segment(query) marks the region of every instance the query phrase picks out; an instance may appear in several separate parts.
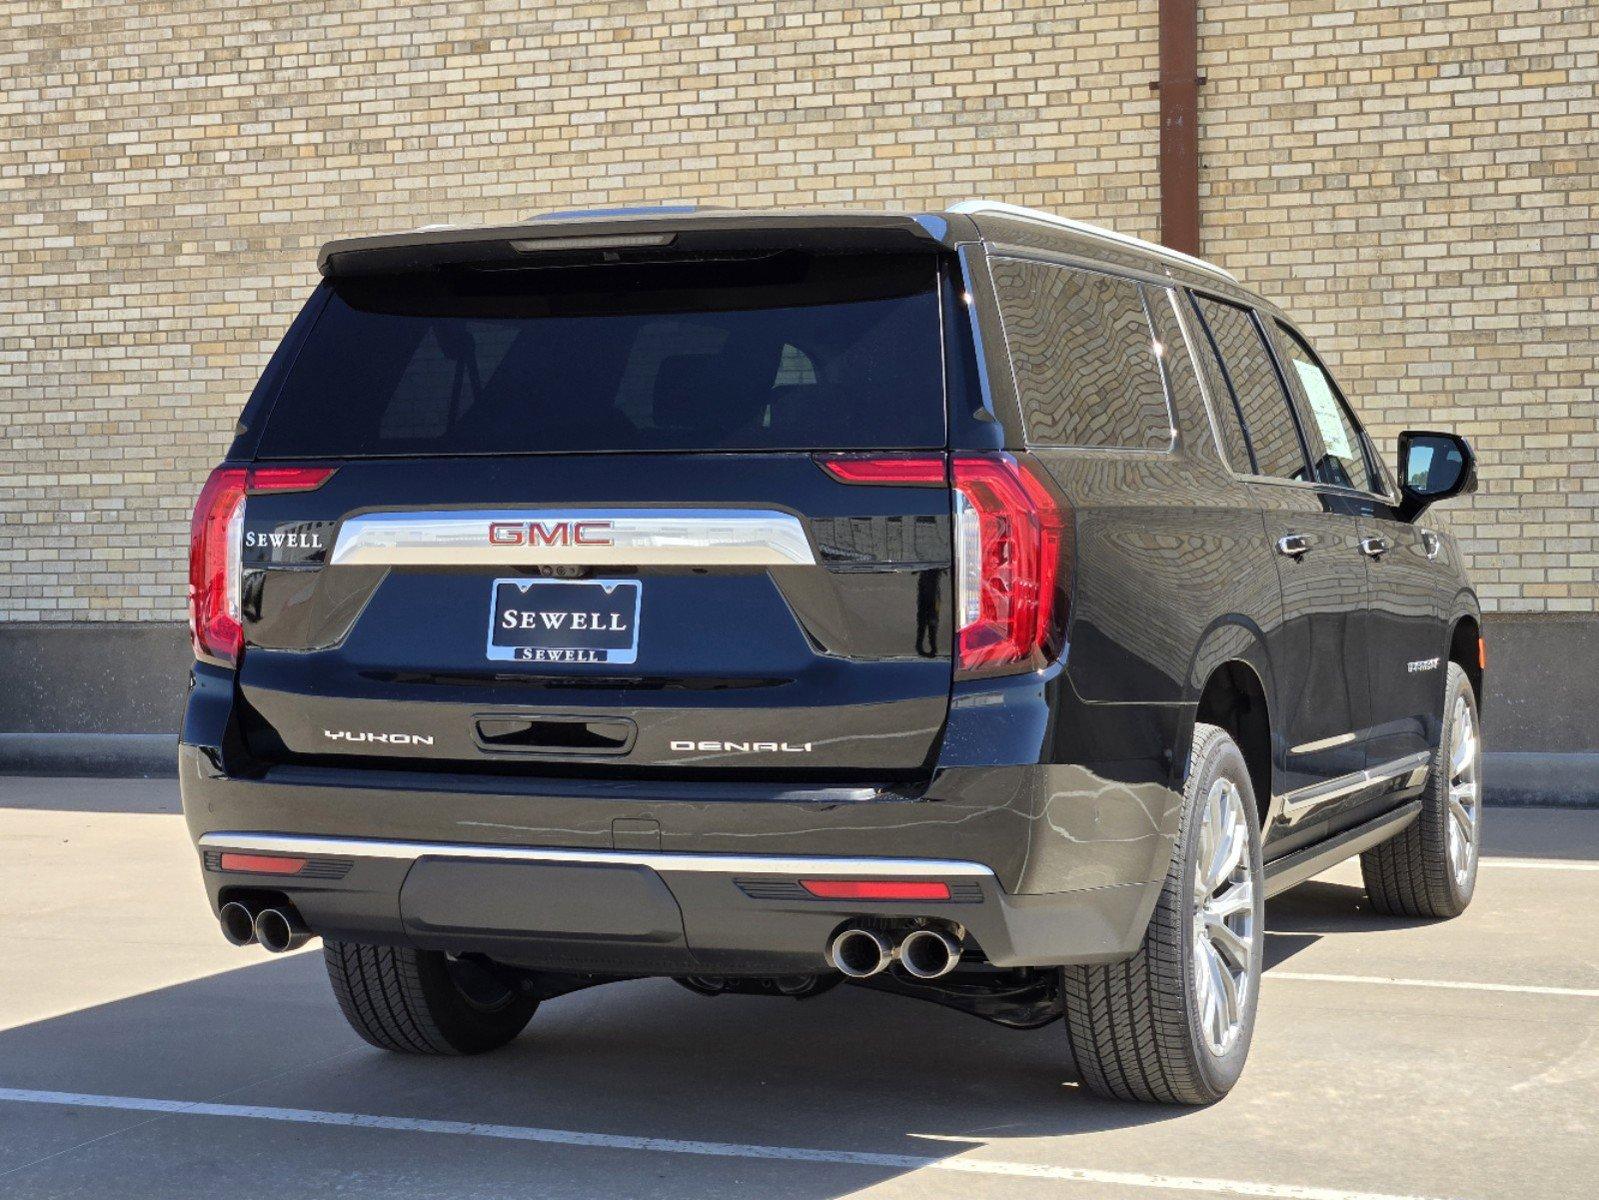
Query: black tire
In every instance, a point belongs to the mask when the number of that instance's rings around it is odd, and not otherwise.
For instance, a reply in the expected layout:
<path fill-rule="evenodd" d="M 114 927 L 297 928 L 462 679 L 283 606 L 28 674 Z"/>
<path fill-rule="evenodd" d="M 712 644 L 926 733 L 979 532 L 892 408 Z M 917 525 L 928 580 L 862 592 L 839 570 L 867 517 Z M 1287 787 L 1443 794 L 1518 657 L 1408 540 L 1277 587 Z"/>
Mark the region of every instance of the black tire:
<path fill-rule="evenodd" d="M 522 994 L 517 987 L 471 959 L 449 960 L 444 953 L 407 948 L 325 941 L 324 958 L 331 985 L 346 1020 L 363 1039 L 378 1048 L 408 1054 L 459 1055 L 483 1053 L 506 1045 L 524 1029 L 539 1002 Z"/>
<path fill-rule="evenodd" d="M 1072 1051 L 1084 1085 L 1100 1095 L 1116 1099 L 1175 1104 L 1207 1104 L 1222 1098 L 1240 1077 L 1249 1050 L 1259 992 L 1264 920 L 1262 873 L 1258 811 L 1246 764 L 1234 741 L 1222 728 L 1196 724 L 1179 830 L 1160 897 L 1139 952 L 1123 963 L 1063 967 L 1066 1022 Z M 1202 1025 L 1200 981 L 1195 978 L 1195 882 L 1203 811 L 1214 784 L 1224 778 L 1236 788 L 1247 826 L 1247 878 L 1250 885 L 1245 907 L 1252 920 L 1252 950 L 1244 977 L 1237 1033 L 1225 1052 L 1216 1053 Z"/>
<path fill-rule="evenodd" d="M 1430 765 L 1421 811 L 1415 820 L 1396 836 L 1362 853 L 1361 864 L 1364 883 L 1373 910 L 1386 915 L 1413 918 L 1450 918 L 1460 915 L 1468 906 L 1474 892 L 1479 860 L 1482 816 L 1481 781 L 1481 739 L 1476 697 L 1469 676 L 1453 661 L 1447 667 L 1442 735 Z M 1468 753 L 1476 789 L 1470 861 L 1464 875 L 1458 875 L 1450 860 L 1450 844 L 1452 764 L 1457 748 L 1453 718 L 1458 702 L 1463 702 L 1469 715 L 1474 748 Z"/>

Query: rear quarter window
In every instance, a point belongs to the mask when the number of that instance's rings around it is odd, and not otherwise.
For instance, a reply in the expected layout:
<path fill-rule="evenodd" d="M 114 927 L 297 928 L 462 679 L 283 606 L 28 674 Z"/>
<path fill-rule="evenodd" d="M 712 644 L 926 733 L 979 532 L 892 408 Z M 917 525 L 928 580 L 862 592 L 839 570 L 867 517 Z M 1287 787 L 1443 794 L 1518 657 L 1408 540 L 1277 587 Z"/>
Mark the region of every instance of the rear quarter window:
<path fill-rule="evenodd" d="M 734 261 L 699 260 L 517 271 L 469 271 L 335 282 L 271 409 L 257 453 L 268 458 L 596 452 L 943 448 L 946 438 L 938 262 L 934 255 L 817 255 L 781 253 Z"/>
<path fill-rule="evenodd" d="M 1174 439 L 1173 423 L 1154 337 L 1139 284 L 1123 278 L 1030 260 L 996 257 L 992 270 L 1005 334 L 1031 445 L 1149 452 L 1170 450 Z"/>

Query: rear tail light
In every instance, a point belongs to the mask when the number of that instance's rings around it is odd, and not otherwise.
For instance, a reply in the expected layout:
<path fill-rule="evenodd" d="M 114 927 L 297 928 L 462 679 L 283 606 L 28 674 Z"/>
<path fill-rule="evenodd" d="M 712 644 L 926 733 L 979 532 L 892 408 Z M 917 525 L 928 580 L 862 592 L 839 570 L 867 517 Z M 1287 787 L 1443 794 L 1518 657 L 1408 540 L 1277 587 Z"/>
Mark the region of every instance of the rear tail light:
<path fill-rule="evenodd" d="M 1038 669 L 1059 653 L 1066 623 L 1071 527 L 1069 507 L 1046 478 L 1008 453 L 954 455 L 952 466 L 957 667 L 964 677 Z M 840 482 L 859 484 L 925 485 L 945 482 L 946 467 L 942 456 L 866 456 L 836 455 L 818 459 L 821 466 Z"/>
<path fill-rule="evenodd" d="M 958 456 L 953 463 L 957 668 L 967 676 L 1040 668 L 1059 653 L 1066 615 L 1064 559 L 1069 550 L 1070 524 L 1068 508 L 1040 475 L 1008 454 Z"/>
<path fill-rule="evenodd" d="M 334 472 L 332 467 L 273 467 L 251 468 L 224 466 L 214 469 L 202 488 L 192 520 L 189 572 L 189 610 L 193 647 L 198 658 L 230 665 L 236 663 L 242 646 L 241 604 L 243 531 L 246 496 L 265 492 L 302 491 L 317 488 Z"/>

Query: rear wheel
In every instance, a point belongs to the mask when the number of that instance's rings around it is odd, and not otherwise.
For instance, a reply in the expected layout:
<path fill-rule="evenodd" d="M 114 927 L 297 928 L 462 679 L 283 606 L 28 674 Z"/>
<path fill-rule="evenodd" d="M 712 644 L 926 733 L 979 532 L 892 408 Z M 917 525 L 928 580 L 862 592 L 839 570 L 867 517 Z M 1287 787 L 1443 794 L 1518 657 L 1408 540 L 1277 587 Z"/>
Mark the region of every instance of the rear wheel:
<path fill-rule="evenodd" d="M 1424 918 L 1449 918 L 1462 914 L 1472 898 L 1477 875 L 1482 825 L 1482 796 L 1481 741 L 1476 699 L 1470 680 L 1458 664 L 1450 663 L 1447 670 L 1443 732 L 1429 771 L 1421 812 L 1399 835 L 1361 854 L 1363 881 L 1373 908 L 1387 915 Z"/>
<path fill-rule="evenodd" d="M 1263 887 L 1257 807 L 1244 758 L 1231 737 L 1217 726 L 1197 724 L 1180 826 L 1161 895 L 1139 952 L 1124 963 L 1063 967 L 1067 1029 L 1083 1082 L 1096 1093 L 1118 1099 L 1190 1104 L 1210 1103 L 1226 1095 L 1241 1073 L 1252 1035 L 1260 979 L 1263 920 Z"/>
<path fill-rule="evenodd" d="M 538 1005 L 537 999 L 523 995 L 515 981 L 505 979 L 489 966 L 468 958 L 453 959 L 440 952 L 406 948 L 326 941 L 324 959 L 335 996 L 347 1021 L 362 1038 L 381 1049 L 413 1054 L 456 1055 L 482 1053 L 507 1044 L 523 1030 Z"/>

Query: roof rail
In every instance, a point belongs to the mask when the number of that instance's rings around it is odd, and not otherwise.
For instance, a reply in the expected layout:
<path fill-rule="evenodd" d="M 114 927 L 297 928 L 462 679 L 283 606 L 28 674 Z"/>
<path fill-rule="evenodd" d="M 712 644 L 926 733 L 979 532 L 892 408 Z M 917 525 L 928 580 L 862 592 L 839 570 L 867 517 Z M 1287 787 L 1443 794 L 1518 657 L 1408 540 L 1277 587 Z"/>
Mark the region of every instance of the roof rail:
<path fill-rule="evenodd" d="M 1232 273 L 1210 262 L 1155 243 L 1093 224 L 1022 206 L 996 201 L 973 199 L 952 204 L 947 211 L 966 214 L 987 212 L 1050 225 L 1102 240 L 1138 249 L 1204 272 L 1220 276 L 1234 283 L 1240 282 Z"/>

